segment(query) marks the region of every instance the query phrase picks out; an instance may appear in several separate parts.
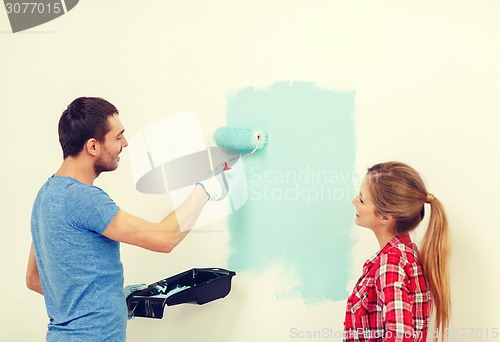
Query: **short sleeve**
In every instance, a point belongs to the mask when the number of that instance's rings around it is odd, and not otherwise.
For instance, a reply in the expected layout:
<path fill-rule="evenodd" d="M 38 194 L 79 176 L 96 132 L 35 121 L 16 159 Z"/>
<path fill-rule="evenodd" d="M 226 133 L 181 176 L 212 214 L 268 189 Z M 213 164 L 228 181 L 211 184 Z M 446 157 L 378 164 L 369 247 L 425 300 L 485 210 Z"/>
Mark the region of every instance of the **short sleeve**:
<path fill-rule="evenodd" d="M 74 186 L 71 195 L 71 200 L 67 204 L 70 221 L 73 226 L 78 229 L 84 229 L 93 231 L 99 234 L 102 234 L 116 215 L 120 209 L 116 203 L 110 198 L 108 194 L 98 187 L 85 185 Z"/>

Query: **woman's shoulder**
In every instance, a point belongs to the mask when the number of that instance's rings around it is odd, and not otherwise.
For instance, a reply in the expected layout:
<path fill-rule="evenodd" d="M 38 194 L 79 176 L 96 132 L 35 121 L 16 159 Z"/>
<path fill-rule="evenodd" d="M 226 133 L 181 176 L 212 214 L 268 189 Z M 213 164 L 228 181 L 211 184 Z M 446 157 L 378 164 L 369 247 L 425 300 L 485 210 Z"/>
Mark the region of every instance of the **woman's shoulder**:
<path fill-rule="evenodd" d="M 419 256 L 417 246 L 411 242 L 407 243 L 400 242 L 392 246 L 387 250 L 386 255 L 387 263 L 395 264 L 399 264 L 400 266 L 405 267 L 408 265 L 420 264 Z"/>

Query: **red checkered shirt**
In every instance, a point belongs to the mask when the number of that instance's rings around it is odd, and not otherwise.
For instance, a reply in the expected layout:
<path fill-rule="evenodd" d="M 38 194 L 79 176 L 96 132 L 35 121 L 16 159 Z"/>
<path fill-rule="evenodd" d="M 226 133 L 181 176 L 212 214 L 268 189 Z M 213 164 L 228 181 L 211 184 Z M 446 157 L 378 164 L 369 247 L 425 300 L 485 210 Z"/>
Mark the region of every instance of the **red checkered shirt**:
<path fill-rule="evenodd" d="M 394 238 L 364 264 L 363 272 L 347 302 L 344 336 L 344 341 L 370 341 L 425 342 L 427 337 L 430 303 L 430 294 L 427 288 L 418 254 L 417 248 L 408 235 L 401 235 Z"/>

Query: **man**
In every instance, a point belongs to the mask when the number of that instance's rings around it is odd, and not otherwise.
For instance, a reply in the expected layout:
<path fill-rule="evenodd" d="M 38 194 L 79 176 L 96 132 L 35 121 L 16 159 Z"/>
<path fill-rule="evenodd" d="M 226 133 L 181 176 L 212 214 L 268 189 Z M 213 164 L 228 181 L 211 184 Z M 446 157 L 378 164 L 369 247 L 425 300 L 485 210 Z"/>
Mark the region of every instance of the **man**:
<path fill-rule="evenodd" d="M 116 107 L 102 98 L 78 98 L 71 103 L 63 113 L 59 122 L 59 139 L 63 152 L 63 162 L 58 171 L 45 182 L 34 201 L 31 226 L 33 240 L 29 256 L 26 279 L 28 288 L 43 295 L 50 320 L 47 333 L 47 341 L 124 341 L 128 310 L 123 292 L 123 270 L 119 252 L 119 241 L 154 251 L 168 253 L 184 239 L 196 221 L 207 200 L 218 200 L 223 198 L 228 191 L 214 177 L 203 183 L 198 183 L 184 203 L 158 223 L 152 223 L 121 210 L 105 192 L 92 184 L 101 172 L 112 171 L 118 167 L 121 151 L 128 145 Z"/>

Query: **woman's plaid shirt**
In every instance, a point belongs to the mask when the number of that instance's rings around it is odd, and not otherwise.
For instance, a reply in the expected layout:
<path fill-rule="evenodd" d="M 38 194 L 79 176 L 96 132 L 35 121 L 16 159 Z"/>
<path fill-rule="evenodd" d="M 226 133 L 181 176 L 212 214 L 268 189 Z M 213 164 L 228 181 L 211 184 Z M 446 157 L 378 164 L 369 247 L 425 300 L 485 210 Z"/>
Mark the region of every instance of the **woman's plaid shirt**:
<path fill-rule="evenodd" d="M 415 341 L 422 342 L 426 341 L 429 317 L 430 301 L 430 294 L 427 288 L 418 254 L 417 248 L 408 235 L 401 235 L 394 238 L 364 264 L 363 274 L 357 283 L 352 294 L 348 299 L 345 322 L 344 341 L 388 341 Z"/>

